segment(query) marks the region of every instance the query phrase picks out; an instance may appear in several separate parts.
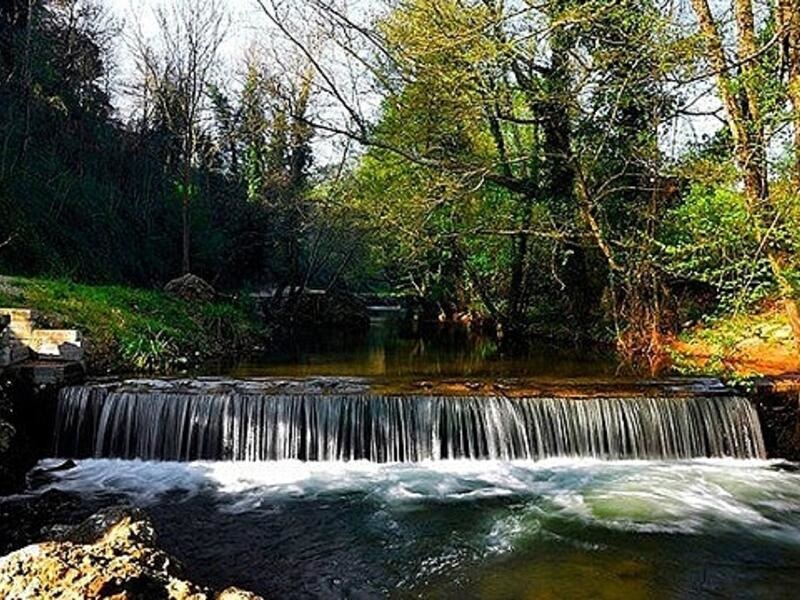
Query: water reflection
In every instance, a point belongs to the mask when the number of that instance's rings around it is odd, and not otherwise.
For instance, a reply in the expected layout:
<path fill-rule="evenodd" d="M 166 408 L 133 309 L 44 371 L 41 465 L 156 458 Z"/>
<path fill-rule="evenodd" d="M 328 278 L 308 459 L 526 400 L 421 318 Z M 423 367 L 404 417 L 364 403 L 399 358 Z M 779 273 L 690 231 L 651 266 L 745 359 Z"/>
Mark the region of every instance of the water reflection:
<path fill-rule="evenodd" d="M 417 322 L 402 316 L 381 314 L 372 317 L 370 330 L 364 334 L 335 331 L 318 331 L 298 335 L 271 354 L 244 362 L 225 373 L 237 377 L 278 376 L 296 377 L 319 376 L 424 377 L 594 377 L 614 375 L 616 364 L 610 351 L 565 349 L 543 341 L 533 342 L 525 353 L 512 355 L 504 351 L 495 339 L 462 325 Z"/>

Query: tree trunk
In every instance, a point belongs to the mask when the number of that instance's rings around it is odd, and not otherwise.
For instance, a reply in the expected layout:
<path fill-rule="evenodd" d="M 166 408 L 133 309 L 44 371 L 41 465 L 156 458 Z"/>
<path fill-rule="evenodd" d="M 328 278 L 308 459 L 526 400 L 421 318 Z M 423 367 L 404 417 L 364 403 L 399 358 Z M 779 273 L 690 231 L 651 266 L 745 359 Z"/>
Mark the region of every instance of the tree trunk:
<path fill-rule="evenodd" d="M 768 172 L 766 152 L 766 144 L 759 91 L 764 82 L 759 61 L 755 58 L 758 54 L 758 44 L 755 29 L 755 24 L 751 0 L 735 0 L 734 5 L 738 36 L 738 51 L 737 55 L 744 94 L 740 98 L 742 126 L 747 132 L 746 140 L 740 147 L 740 163 L 745 174 L 745 183 L 748 195 L 753 203 L 753 209 L 758 211 L 769 202 Z"/>
<path fill-rule="evenodd" d="M 770 223 L 774 217 L 767 184 L 766 150 L 759 102 L 757 68 L 754 64 L 758 52 L 751 0 L 733 0 L 737 27 L 738 55 L 744 84 L 745 100 L 741 104 L 736 96 L 736 84 L 731 80 L 721 36 L 707 0 L 691 0 L 702 34 L 706 41 L 709 61 L 716 74 L 718 90 L 727 114 L 728 123 L 734 142 L 735 159 L 744 176 L 745 192 L 748 208 L 754 220 L 758 244 L 767 248 L 767 255 L 798 349 L 800 349 L 800 315 L 792 286 L 786 277 L 780 254 L 767 243 L 765 239 L 770 227 L 765 225 L 765 216 Z M 783 0 L 778 18 L 789 19 L 791 25 L 796 18 L 797 0 Z M 795 107 L 795 124 L 799 123 Z M 796 144 L 800 139 L 796 136 Z"/>
<path fill-rule="evenodd" d="M 787 94 L 792 107 L 792 114 L 795 158 L 793 171 L 796 185 L 800 188 L 800 0 L 780 0 L 778 8 L 778 23 L 782 36 L 781 48 L 782 52 L 783 66 L 786 74 Z"/>
<path fill-rule="evenodd" d="M 33 87 L 32 62 L 32 38 L 34 11 L 34 0 L 28 0 L 26 23 L 25 45 L 24 56 L 24 81 L 25 105 L 24 132 L 22 148 L 22 155 L 27 154 L 28 147 L 30 142 Z"/>
<path fill-rule="evenodd" d="M 191 272 L 190 255 L 190 230 L 189 207 L 189 201 L 188 192 L 185 192 L 182 203 L 182 270 L 185 275 Z"/>
<path fill-rule="evenodd" d="M 520 341 L 521 335 L 524 330 L 524 303 L 526 275 L 525 274 L 529 244 L 527 233 L 522 233 L 514 239 L 514 250 L 509 288 L 508 307 L 504 325 L 504 329 L 514 345 Z M 530 219 L 523 218 L 523 229 L 526 229 Z M 525 201 L 526 211 L 530 213 L 529 203 Z"/>

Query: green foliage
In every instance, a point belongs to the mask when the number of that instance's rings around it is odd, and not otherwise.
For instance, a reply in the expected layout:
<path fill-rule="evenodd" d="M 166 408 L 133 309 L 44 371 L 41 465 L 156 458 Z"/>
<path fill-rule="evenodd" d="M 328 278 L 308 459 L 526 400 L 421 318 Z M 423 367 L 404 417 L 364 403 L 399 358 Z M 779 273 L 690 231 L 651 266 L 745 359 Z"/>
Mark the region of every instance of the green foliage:
<path fill-rule="evenodd" d="M 178 365 L 180 355 L 177 347 L 164 331 L 155 331 L 149 330 L 130 335 L 126 334 L 121 336 L 120 343 L 121 357 L 137 371 L 146 372 L 166 372 Z"/>
<path fill-rule="evenodd" d="M 726 377 L 731 382 L 743 383 L 746 379 L 759 373 L 744 368 L 740 362 L 743 353 L 742 345 L 758 348 L 762 354 L 769 352 L 777 355 L 792 356 L 792 338 L 791 329 L 783 312 L 767 305 L 757 307 L 746 313 L 720 315 L 709 319 L 702 325 L 683 332 L 679 338 L 683 345 L 672 349 L 671 356 L 673 366 L 680 374 L 691 375 L 712 374 Z M 760 356 L 752 356 L 753 350 L 750 351 L 749 361 Z M 702 360 L 698 360 L 698 353 L 702 355 Z"/>
<path fill-rule="evenodd" d="M 316 41 L 295 56 L 272 57 L 253 51 L 246 61 L 244 86 L 235 96 L 214 85 L 207 92 L 216 122 L 198 129 L 190 149 L 183 148 L 167 116 L 172 98 L 167 80 L 161 105 L 128 125 L 115 122 L 102 80 L 106 77 L 103 28 L 93 12 L 65 21 L 62 2 L 37 2 L 29 65 L 21 62 L 25 29 L 8 18 L 0 55 L 0 266 L 6 272 L 158 287 L 179 272 L 181 200 L 189 200 L 193 270 L 219 288 L 270 287 L 291 293 L 305 286 L 414 294 L 429 310 L 448 314 L 469 311 L 493 318 L 508 332 L 616 339 L 621 350 L 657 355 L 659 342 L 685 322 L 682 301 L 707 317 L 734 314 L 777 292 L 786 298 L 800 282 L 800 199 L 793 173 L 795 148 L 778 143 L 790 120 L 777 27 L 771 10 L 758 17 L 759 51 L 721 87 L 758 104 L 758 120 L 737 131 L 725 127 L 672 160 L 666 156 L 663 132 L 680 115 L 697 109 L 693 82 L 709 77 L 707 42 L 656 0 L 556 0 L 532 3 L 443 0 L 411 0 L 393 4 L 373 22 L 355 25 L 314 3 L 326 33 L 382 93 L 377 122 L 360 114 L 361 99 L 349 103 L 339 124 L 321 96 L 347 105 L 351 90 L 318 72 L 311 57 L 329 44 Z M 187 307 L 159 294 L 114 287 L 88 288 L 57 281 L 25 285 L 24 299 L 89 331 L 129 368 L 160 370 L 219 353 L 219 339 L 248 339 L 251 330 L 239 307 L 223 304 Z M 340 165 L 317 166 L 313 161 L 314 120 L 350 133 L 368 147 L 356 154 L 349 145 Z M 742 160 L 733 142 L 752 132 L 753 161 Z M 764 158 L 763 178 L 742 174 Z M 770 182 L 763 199 L 752 192 L 754 182 Z M 743 181 L 752 183 L 747 198 L 739 191 Z"/>
<path fill-rule="evenodd" d="M 681 204 L 668 212 L 663 233 L 663 247 L 665 267 L 678 278 L 709 284 L 719 295 L 719 307 L 723 312 L 751 306 L 775 290 L 775 286 L 769 263 L 756 237 L 753 218 L 742 193 L 723 186 L 697 184 L 693 186 Z"/>
<path fill-rule="evenodd" d="M 152 371 L 162 372 L 198 364 L 217 357 L 228 358 L 250 350 L 264 334 L 262 327 L 247 306 L 220 302 L 198 303 L 183 302 L 160 292 L 116 286 L 87 286 L 64 280 L 0 278 L 0 305 L 31 307 L 51 326 L 76 328 L 82 331 L 88 340 L 89 359 L 93 370 Z"/>

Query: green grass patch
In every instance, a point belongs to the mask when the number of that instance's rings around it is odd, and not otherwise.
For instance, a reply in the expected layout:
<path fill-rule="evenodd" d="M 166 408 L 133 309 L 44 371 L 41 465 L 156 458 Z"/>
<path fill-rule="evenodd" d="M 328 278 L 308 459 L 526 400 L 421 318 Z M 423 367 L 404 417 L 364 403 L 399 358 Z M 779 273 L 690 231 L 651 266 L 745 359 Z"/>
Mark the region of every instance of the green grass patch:
<path fill-rule="evenodd" d="M 683 374 L 712 374 L 730 377 L 745 377 L 759 375 L 760 373 L 741 366 L 748 358 L 753 359 L 754 348 L 761 348 L 763 352 L 784 347 L 787 355 L 796 351 L 790 324 L 782 309 L 767 304 L 758 311 L 724 315 L 711 319 L 699 326 L 683 332 L 679 340 L 689 351 L 672 350 L 671 355 L 675 369 Z M 708 357 L 703 364 L 699 364 L 695 351 Z M 751 356 L 747 357 L 748 349 Z"/>
<path fill-rule="evenodd" d="M 242 303 L 226 302 L 190 303 L 172 297 L 162 292 L 118 286 L 88 286 L 66 280 L 32 279 L 13 277 L 0 277 L 0 306 L 32 308 L 41 326 L 61 328 L 75 328 L 81 330 L 87 342 L 87 359 L 92 372 L 125 371 L 165 372 L 197 365 L 213 359 L 232 358 L 251 349 L 262 340 L 264 331 L 252 308 Z"/>

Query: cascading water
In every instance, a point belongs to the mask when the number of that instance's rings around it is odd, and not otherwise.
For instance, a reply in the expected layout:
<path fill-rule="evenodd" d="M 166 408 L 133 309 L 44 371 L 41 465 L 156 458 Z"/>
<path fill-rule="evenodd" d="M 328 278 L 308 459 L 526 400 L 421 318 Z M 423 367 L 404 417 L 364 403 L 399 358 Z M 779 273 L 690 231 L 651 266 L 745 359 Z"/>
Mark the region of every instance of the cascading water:
<path fill-rule="evenodd" d="M 554 457 L 586 457 L 608 459 L 684 459 L 702 457 L 764 458 L 766 454 L 757 413 L 749 401 L 736 397 L 641 397 L 580 399 L 548 398 L 394 396 L 358 393 L 320 394 L 268 394 L 253 388 L 218 390 L 196 387 L 117 388 L 99 385 L 63 389 L 58 403 L 56 453 L 65 457 L 109 457 L 175 461 L 208 460 L 264 461 L 271 460 L 412 462 L 446 459 L 540 459 Z"/>

